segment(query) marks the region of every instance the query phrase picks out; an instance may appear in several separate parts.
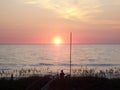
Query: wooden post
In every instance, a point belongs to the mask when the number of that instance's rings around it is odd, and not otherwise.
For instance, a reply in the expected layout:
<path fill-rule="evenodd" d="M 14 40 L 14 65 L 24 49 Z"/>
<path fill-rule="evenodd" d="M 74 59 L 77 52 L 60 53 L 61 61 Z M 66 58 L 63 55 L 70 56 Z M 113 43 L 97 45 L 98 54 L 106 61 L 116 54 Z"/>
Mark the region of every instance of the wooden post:
<path fill-rule="evenodd" d="M 71 59 L 72 49 L 72 32 L 70 32 L 70 78 L 71 76 L 71 61 L 72 57 Z"/>

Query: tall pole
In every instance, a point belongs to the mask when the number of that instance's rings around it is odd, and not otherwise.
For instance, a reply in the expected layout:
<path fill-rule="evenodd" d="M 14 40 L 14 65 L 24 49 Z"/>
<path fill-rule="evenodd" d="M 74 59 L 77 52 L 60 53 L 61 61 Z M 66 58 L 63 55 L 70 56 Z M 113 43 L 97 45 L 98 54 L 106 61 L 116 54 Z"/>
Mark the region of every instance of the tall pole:
<path fill-rule="evenodd" d="M 73 58 L 71 58 L 72 46 L 72 32 L 70 32 L 70 78 L 71 76 L 71 59 Z"/>

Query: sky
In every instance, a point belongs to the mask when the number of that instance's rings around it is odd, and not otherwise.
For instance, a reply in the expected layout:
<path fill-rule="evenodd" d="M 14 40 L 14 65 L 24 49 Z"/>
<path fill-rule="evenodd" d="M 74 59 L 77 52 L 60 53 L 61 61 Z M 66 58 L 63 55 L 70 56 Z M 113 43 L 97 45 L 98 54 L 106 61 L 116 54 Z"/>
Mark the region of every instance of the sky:
<path fill-rule="evenodd" d="M 71 31 L 73 34 L 73 43 L 82 43 L 80 44 L 89 43 L 120 43 L 120 0 L 0 0 L 0 44 L 10 43 L 10 44 L 14 43 L 18 44 L 23 43 L 30 43 L 34 44 L 39 43 L 53 43 L 54 38 L 61 38 L 63 44 L 64 43 L 69 43 L 69 35 Z"/>

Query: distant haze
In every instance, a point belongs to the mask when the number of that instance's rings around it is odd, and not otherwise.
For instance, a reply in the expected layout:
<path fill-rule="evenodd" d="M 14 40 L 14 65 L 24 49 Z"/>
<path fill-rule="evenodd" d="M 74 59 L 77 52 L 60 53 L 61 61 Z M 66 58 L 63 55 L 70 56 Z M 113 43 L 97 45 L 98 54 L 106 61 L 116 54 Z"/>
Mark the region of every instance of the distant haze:
<path fill-rule="evenodd" d="M 0 43 L 18 43 L 16 44 L 23 43 L 53 43 L 53 39 L 56 37 L 60 37 L 62 39 L 63 43 L 68 43 L 69 41 L 69 33 L 73 31 L 73 43 L 120 43 L 120 0 L 0 0 Z"/>

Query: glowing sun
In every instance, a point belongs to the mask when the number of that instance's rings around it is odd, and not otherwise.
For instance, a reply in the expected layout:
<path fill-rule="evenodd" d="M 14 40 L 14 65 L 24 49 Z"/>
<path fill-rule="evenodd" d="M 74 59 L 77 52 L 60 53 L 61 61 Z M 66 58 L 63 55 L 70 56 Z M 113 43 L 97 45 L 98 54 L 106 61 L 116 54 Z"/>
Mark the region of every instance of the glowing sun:
<path fill-rule="evenodd" d="M 55 44 L 61 44 L 62 42 L 60 38 L 56 38 L 54 41 Z"/>

